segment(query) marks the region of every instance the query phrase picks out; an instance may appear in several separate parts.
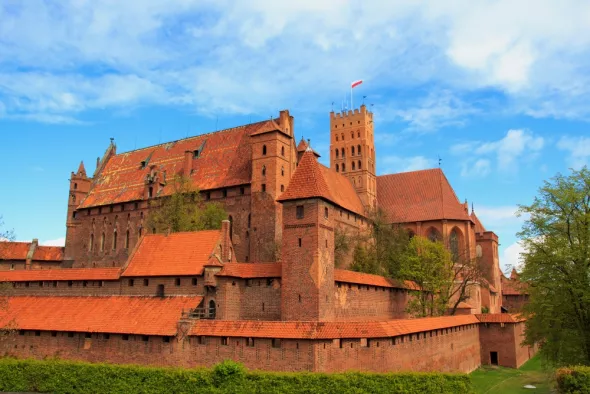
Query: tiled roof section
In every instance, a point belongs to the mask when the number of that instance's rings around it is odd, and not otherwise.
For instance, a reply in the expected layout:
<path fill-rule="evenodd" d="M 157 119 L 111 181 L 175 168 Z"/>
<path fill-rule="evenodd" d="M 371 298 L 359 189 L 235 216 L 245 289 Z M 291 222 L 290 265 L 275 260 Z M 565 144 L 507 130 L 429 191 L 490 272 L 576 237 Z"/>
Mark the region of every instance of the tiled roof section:
<path fill-rule="evenodd" d="M 519 314 L 513 314 L 501 313 L 499 314 L 479 314 L 475 315 L 480 322 L 485 323 L 517 323 L 521 322 L 526 321 L 525 317 Z"/>
<path fill-rule="evenodd" d="M 278 125 L 279 119 L 272 119 L 270 120 L 264 123 L 264 124 L 255 131 L 250 134 L 253 136 L 275 131 L 278 131 L 289 136 L 283 129 L 283 128 Z"/>
<path fill-rule="evenodd" d="M 82 332 L 155 335 L 168 336 L 175 335 L 177 331 L 177 323 L 180 319 L 183 312 L 196 307 L 201 303 L 203 297 L 145 297 L 123 296 L 97 297 L 99 296 L 79 297 L 49 296 L 36 297 L 32 296 L 20 297 L 8 297 L 8 305 L 0 311 L 0 326 L 4 326 L 13 320 L 17 329 L 32 330 Z"/>
<path fill-rule="evenodd" d="M 472 212 L 470 216 L 475 225 L 474 227 L 475 233 L 482 233 L 486 232 L 486 229 L 485 228 L 475 213 L 476 212 Z"/>
<path fill-rule="evenodd" d="M 222 270 L 216 276 L 222 276 L 242 278 L 248 279 L 249 278 L 281 278 L 281 263 L 224 263 Z"/>
<path fill-rule="evenodd" d="M 306 141 L 302 138 L 297 146 L 297 151 L 300 152 L 305 152 L 309 146 L 308 142 Z M 316 157 L 320 157 L 320 154 L 314 150 L 312 148 L 312 150 Z"/>
<path fill-rule="evenodd" d="M 336 282 L 340 282 L 374 286 L 392 288 L 402 288 L 414 290 L 418 290 L 418 286 L 414 283 L 410 281 L 405 281 L 401 282 L 392 280 L 382 276 L 357 272 L 343 269 L 334 269 L 334 278 Z"/>
<path fill-rule="evenodd" d="M 270 120 L 265 121 L 158 145 L 115 155 L 109 159 L 104 168 L 95 176 L 89 193 L 78 208 L 83 208 L 144 199 L 144 194 L 146 177 L 154 166 L 161 181 L 166 173 L 167 184 L 159 195 L 170 195 L 173 191 L 173 180 L 176 175 L 183 174 L 185 151 L 199 150 L 199 157 L 192 159 L 192 173 L 189 177 L 195 187 L 205 190 L 251 183 L 251 168 L 250 161 L 251 153 L 250 136 L 258 131 L 269 127 Z M 142 161 L 147 162 L 144 169 L 141 165 Z"/>
<path fill-rule="evenodd" d="M 31 244 L 30 242 L 12 242 L 0 241 L 0 260 L 26 260 L 27 255 L 29 251 Z"/>
<path fill-rule="evenodd" d="M 527 288 L 527 284 L 519 281 L 518 279 L 509 279 L 503 276 L 502 274 L 501 278 L 502 290 L 502 295 L 510 295 L 514 296 L 519 295 L 524 295 L 528 294 Z"/>
<path fill-rule="evenodd" d="M 0 271 L 0 281 L 5 282 L 47 281 L 90 280 L 119 280 L 121 268 L 65 268 L 63 269 L 46 269 L 24 270 Z"/>
<path fill-rule="evenodd" d="M 446 177 L 440 168 L 386 175 L 377 176 L 377 198 L 379 206 L 383 208 L 391 222 L 400 223 L 446 219 L 471 220 L 465 209 L 464 205 L 460 203 Z"/>
<path fill-rule="evenodd" d="M 353 322 L 310 322 L 288 321 L 240 321 L 202 320 L 195 322 L 189 335 L 267 338 L 300 339 L 375 338 L 385 338 L 460 326 L 480 323 L 474 315 L 457 316 L 381 321 Z"/>
<path fill-rule="evenodd" d="M 279 197 L 278 201 L 284 201 L 317 197 L 322 198 L 350 211 L 362 215 L 364 214 L 364 208 L 360 199 L 349 179 L 338 173 L 320 164 L 312 151 L 307 150 L 303 155 L 295 172 L 285 192 Z"/>
<path fill-rule="evenodd" d="M 33 260 L 38 261 L 62 261 L 63 257 L 64 247 L 42 246 L 37 246 L 33 255 Z"/>
<path fill-rule="evenodd" d="M 173 233 L 168 235 L 158 234 L 149 234 L 144 236 L 129 259 L 129 262 L 122 275 L 127 277 L 150 276 L 201 275 L 221 237 L 221 230 L 205 230 L 207 231 Z"/>

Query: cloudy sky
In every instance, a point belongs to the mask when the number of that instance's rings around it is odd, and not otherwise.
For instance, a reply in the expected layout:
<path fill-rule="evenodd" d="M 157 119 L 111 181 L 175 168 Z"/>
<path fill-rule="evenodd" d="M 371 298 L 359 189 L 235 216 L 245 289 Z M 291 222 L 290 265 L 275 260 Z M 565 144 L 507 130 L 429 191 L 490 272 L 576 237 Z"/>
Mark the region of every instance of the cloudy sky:
<path fill-rule="evenodd" d="M 378 174 L 408 171 L 441 165 L 461 200 L 467 199 L 487 227 L 500 235 L 503 265 L 516 263 L 519 249 L 515 235 L 523 220 L 514 216 L 518 204 L 529 204 L 543 180 L 586 164 L 590 156 L 588 121 L 590 117 L 590 1 L 375 1 L 315 0 L 311 1 L 105 0 L 21 1 L 3 0 L 0 4 L 0 159 L 2 166 L 0 208 L 6 227 L 14 229 L 20 241 L 36 237 L 47 244 L 63 242 L 69 173 L 84 159 L 89 172 L 114 136 L 119 152 L 266 118 L 287 107 L 295 117 L 297 137 L 311 138 L 313 147 L 328 158 L 328 111 L 342 108 L 351 80 L 365 80 L 355 91 L 357 105 L 363 96 L 375 113 Z"/>

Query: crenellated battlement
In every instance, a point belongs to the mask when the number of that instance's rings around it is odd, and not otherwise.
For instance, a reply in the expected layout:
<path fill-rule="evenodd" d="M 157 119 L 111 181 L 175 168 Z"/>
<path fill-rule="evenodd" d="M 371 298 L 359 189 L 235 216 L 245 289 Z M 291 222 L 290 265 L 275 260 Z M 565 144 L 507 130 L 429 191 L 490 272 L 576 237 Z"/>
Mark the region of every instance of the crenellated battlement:
<path fill-rule="evenodd" d="M 330 114 L 331 120 L 358 120 L 367 117 L 372 120 L 373 113 L 367 110 L 364 104 L 359 108 L 361 109 L 357 108 L 353 110 L 349 110 L 345 111 L 337 112 L 332 111 Z"/>

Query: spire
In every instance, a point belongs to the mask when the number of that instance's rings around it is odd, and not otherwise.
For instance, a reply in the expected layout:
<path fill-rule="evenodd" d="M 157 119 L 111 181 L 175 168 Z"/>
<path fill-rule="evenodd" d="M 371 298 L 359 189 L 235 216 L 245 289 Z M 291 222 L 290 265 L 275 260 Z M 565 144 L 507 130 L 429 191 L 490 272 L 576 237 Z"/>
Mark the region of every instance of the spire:
<path fill-rule="evenodd" d="M 83 161 L 82 160 L 77 171 L 77 175 L 86 177 L 86 172 Z"/>
<path fill-rule="evenodd" d="M 471 208 L 471 212 L 473 215 L 474 211 L 474 204 L 472 201 Z"/>

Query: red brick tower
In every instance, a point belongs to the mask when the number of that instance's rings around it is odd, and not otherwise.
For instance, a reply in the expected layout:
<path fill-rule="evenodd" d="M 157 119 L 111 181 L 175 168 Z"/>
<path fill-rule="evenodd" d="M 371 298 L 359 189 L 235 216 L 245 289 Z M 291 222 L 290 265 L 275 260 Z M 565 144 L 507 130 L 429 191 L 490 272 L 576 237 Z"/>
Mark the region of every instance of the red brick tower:
<path fill-rule="evenodd" d="M 330 132 L 331 136 L 330 157 L 330 165 L 332 169 L 348 177 L 355 188 L 365 207 L 374 207 L 376 203 L 376 186 L 375 163 L 374 132 L 373 115 L 364 104 L 358 109 L 344 113 L 330 113 Z"/>
<path fill-rule="evenodd" d="M 281 320 L 320 321 L 329 321 L 334 319 L 333 299 L 334 295 L 334 206 L 329 199 L 330 195 L 324 173 L 312 151 L 308 148 L 303 156 L 287 190 L 279 199 L 283 204 L 282 277 L 281 300 Z"/>
<path fill-rule="evenodd" d="M 501 297 L 501 272 L 499 264 L 498 245 L 498 237 L 493 231 L 487 231 L 477 217 L 473 211 L 471 217 L 475 224 L 476 242 L 476 256 L 480 265 L 483 269 L 483 274 L 485 278 L 491 286 L 489 290 L 489 300 L 482 300 L 484 305 L 489 308 L 489 313 L 501 313 L 502 300 Z"/>
<path fill-rule="evenodd" d="M 296 152 L 293 140 L 293 118 L 287 110 L 282 110 L 279 118 L 262 124 L 261 128 L 251 134 L 252 164 L 251 197 L 251 216 L 249 232 L 249 261 L 277 261 L 282 229 L 282 206 L 275 201 L 286 189 L 292 174 L 296 167 Z"/>
<path fill-rule="evenodd" d="M 77 215 L 76 209 L 89 192 L 92 180 L 92 178 L 87 177 L 86 171 L 83 162 L 81 162 L 77 172 L 71 172 L 66 225 L 66 236 L 64 260 L 72 260 L 71 249 L 73 242 L 77 236 L 77 229 L 80 223 L 76 215 Z"/>

